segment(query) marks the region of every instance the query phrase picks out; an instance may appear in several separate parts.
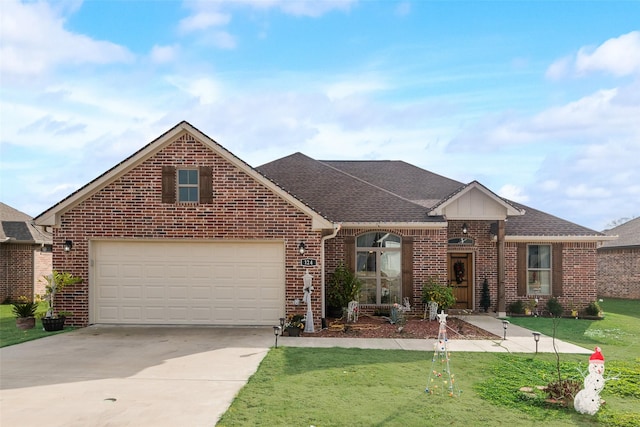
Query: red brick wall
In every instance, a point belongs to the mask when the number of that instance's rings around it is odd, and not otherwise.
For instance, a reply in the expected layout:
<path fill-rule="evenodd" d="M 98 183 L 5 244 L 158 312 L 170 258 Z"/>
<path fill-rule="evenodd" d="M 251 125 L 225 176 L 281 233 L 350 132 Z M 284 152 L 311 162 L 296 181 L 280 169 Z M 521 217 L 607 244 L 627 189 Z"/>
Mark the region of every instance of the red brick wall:
<path fill-rule="evenodd" d="M 320 259 L 320 234 L 311 231 L 311 219 L 231 164 L 188 135 L 183 135 L 160 152 L 136 167 L 62 216 L 61 227 L 54 230 L 54 265 L 56 269 L 70 272 L 85 279 L 83 283 L 66 289 L 56 303 L 57 310 L 73 311 L 74 315 L 67 320 L 73 325 L 87 325 L 89 321 L 89 295 L 88 291 L 89 263 L 89 240 L 97 238 L 190 239 L 273 239 L 285 242 L 286 311 L 304 313 L 306 306 L 293 306 L 293 299 L 303 299 L 302 278 L 305 270 L 299 263 L 298 243 L 303 239 L 307 246 L 305 257 Z M 161 199 L 162 166 L 190 167 L 209 166 L 213 167 L 213 204 L 163 204 Z M 73 250 L 67 254 L 61 251 L 63 240 L 73 240 Z M 313 312 L 320 312 L 319 294 L 313 294 Z M 312 267 L 308 269 L 318 284 L 320 267 Z M 319 328 L 321 320 L 315 319 Z"/>
<path fill-rule="evenodd" d="M 573 309 L 581 310 L 590 302 L 596 301 L 597 297 L 596 274 L 596 242 L 563 242 L 563 263 L 562 295 L 558 296 L 558 300 L 566 311 Z M 532 295 L 524 297 L 518 297 L 517 292 L 517 244 L 513 242 L 507 242 L 505 250 L 506 266 L 506 306 L 519 299 L 526 302 L 534 298 L 538 298 L 540 307 L 544 308 L 551 295 Z M 536 244 L 552 244 L 552 242 L 536 242 Z"/>
<path fill-rule="evenodd" d="M 327 280 L 339 264 L 345 262 L 344 243 L 345 236 L 355 236 L 372 231 L 389 232 L 400 236 L 413 238 L 413 292 L 410 302 L 417 312 L 421 312 L 424 306 L 421 300 L 422 294 L 422 287 L 430 277 L 436 277 L 440 283 L 446 283 L 447 275 L 446 255 L 447 249 L 447 240 L 446 229 L 439 229 L 421 230 L 393 228 L 372 230 L 364 229 L 344 229 L 340 231 L 336 238 L 327 240 L 326 255 L 326 265 L 325 272 Z"/>
<path fill-rule="evenodd" d="M 328 279 L 338 264 L 345 261 L 344 246 L 344 236 L 356 236 L 371 231 L 381 231 L 394 233 L 403 237 L 412 236 L 414 240 L 413 269 L 413 293 L 411 302 L 417 313 L 421 313 L 424 307 L 421 301 L 422 287 L 432 275 L 437 277 L 440 283 L 447 283 L 447 252 L 465 252 L 473 254 L 474 266 L 474 310 L 481 311 L 480 305 L 483 280 L 488 279 L 491 301 L 490 311 L 496 311 L 498 282 L 497 267 L 497 246 L 491 235 L 491 221 L 449 221 L 448 229 L 432 230 L 388 229 L 379 230 L 361 229 L 353 229 L 341 230 L 337 237 L 327 241 L 326 268 L 325 273 Z M 596 259 L 596 250 L 595 243 L 569 243 L 564 243 L 563 254 L 564 275 L 563 280 L 563 294 L 558 299 L 568 311 L 572 305 L 580 310 L 597 297 L 595 281 Z M 505 246 L 505 297 L 507 305 L 518 299 L 529 300 L 529 298 L 517 297 L 517 244 L 509 241 Z M 468 232 L 465 237 L 474 239 L 474 245 L 448 245 L 448 239 L 462 236 L 462 223 L 467 223 Z M 549 296 L 538 296 L 543 308 Z"/>
<path fill-rule="evenodd" d="M 39 245 L 5 243 L 0 246 L 0 302 L 8 300 L 12 301 L 22 296 L 32 299 L 34 298 L 34 258 L 39 262 L 42 257 L 40 255 Z M 51 254 L 48 254 L 50 260 Z"/>
<path fill-rule="evenodd" d="M 640 299 L 640 248 L 628 248 L 624 249 L 599 249 L 597 257 L 597 284 L 599 296 L 613 298 Z"/>

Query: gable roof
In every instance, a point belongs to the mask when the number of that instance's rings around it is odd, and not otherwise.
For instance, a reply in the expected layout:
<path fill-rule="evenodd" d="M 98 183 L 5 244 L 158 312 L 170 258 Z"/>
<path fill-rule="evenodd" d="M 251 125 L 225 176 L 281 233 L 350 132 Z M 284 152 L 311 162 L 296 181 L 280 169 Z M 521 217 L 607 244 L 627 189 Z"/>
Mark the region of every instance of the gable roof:
<path fill-rule="evenodd" d="M 52 235 L 35 226 L 30 216 L 1 202 L 0 203 L 0 243 L 8 242 L 13 243 L 38 244 L 52 244 Z"/>
<path fill-rule="evenodd" d="M 599 249 L 615 249 L 640 247 L 640 216 L 611 229 L 604 231 L 604 234 L 611 236 L 619 236 L 616 240 L 607 242 Z"/>
<path fill-rule="evenodd" d="M 476 181 L 465 184 L 433 173 L 401 161 L 351 161 L 315 160 L 301 153 L 296 153 L 255 168 L 260 172 L 328 218 L 345 226 L 355 226 L 378 222 L 390 225 L 401 223 L 419 226 L 446 226 L 446 219 L 442 214 L 445 207 L 457 199 L 474 190 L 503 210 L 503 217 L 508 216 L 505 228 L 508 240 L 546 241 L 567 240 L 599 241 L 608 239 L 603 234 L 546 213 L 500 197 Z"/>
<path fill-rule="evenodd" d="M 333 224 L 306 205 L 276 185 L 229 151 L 187 122 L 182 121 L 159 137 L 152 141 L 130 156 L 41 214 L 34 219 L 38 225 L 59 225 L 61 215 L 73 208 L 120 177 L 124 175 L 141 163 L 153 156 L 172 143 L 183 133 L 187 133 L 229 162 L 281 197 L 312 218 L 313 229 L 333 229 Z"/>

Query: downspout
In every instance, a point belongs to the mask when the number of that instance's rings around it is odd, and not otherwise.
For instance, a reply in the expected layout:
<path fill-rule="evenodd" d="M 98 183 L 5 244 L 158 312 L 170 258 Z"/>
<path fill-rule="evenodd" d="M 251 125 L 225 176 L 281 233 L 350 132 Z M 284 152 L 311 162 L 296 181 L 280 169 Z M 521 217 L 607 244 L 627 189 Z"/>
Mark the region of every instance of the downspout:
<path fill-rule="evenodd" d="M 321 318 L 324 322 L 326 316 L 325 297 L 325 244 L 326 240 L 330 239 L 335 238 L 338 233 L 341 229 L 341 224 L 334 224 L 334 231 L 332 234 L 322 237 L 321 242 L 321 298 Z"/>

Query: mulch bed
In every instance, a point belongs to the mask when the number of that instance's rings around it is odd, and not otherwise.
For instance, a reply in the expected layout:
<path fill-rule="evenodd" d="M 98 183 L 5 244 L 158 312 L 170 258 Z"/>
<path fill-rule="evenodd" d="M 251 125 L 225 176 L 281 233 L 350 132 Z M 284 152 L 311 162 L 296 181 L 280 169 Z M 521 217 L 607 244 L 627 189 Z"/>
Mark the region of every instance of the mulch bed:
<path fill-rule="evenodd" d="M 341 319 L 327 319 L 327 328 L 312 334 L 302 334 L 307 336 L 316 337 L 363 338 L 394 338 L 419 339 L 438 338 L 439 324 L 437 320 L 431 321 L 418 318 L 410 318 L 400 329 L 398 325 L 390 323 L 382 317 L 365 315 L 360 317 L 356 323 L 348 323 Z M 493 334 L 455 317 L 448 317 L 447 322 L 447 339 L 467 339 L 471 340 L 490 339 L 497 339 L 501 338 Z"/>

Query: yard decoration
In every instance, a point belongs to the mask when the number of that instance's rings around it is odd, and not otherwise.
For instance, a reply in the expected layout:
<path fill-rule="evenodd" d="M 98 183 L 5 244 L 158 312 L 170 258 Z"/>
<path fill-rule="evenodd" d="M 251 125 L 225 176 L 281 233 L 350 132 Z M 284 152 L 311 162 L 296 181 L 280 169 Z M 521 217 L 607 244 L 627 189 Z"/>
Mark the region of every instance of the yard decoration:
<path fill-rule="evenodd" d="M 82 278 L 76 277 L 70 273 L 53 270 L 51 275 L 47 276 L 43 276 L 46 282 L 44 299 L 48 304 L 48 308 L 46 313 L 42 319 L 43 326 L 46 331 L 55 331 L 63 329 L 66 316 L 72 314 L 69 312 L 55 312 L 55 300 L 56 294 L 68 286 L 82 282 Z"/>
<path fill-rule="evenodd" d="M 574 407 L 578 413 L 584 414 L 595 415 L 599 409 L 601 404 L 600 397 L 600 393 L 603 389 L 605 384 L 605 380 L 603 376 L 604 370 L 604 358 L 599 347 L 595 347 L 595 351 L 591 356 L 589 360 L 588 374 L 584 380 L 584 388 L 577 393 L 574 399 Z"/>
<path fill-rule="evenodd" d="M 305 325 L 304 332 L 308 332 L 312 333 L 315 332 L 314 327 L 313 316 L 311 302 L 311 294 L 314 289 L 312 285 L 312 278 L 307 269 L 303 277 L 303 281 L 304 285 L 303 289 L 304 293 L 303 302 L 307 304 L 306 319 Z"/>
<path fill-rule="evenodd" d="M 39 303 L 33 301 L 29 301 L 25 296 L 21 296 L 16 301 L 12 303 L 12 311 L 16 318 L 16 325 L 19 329 L 24 330 L 31 329 L 35 327 L 35 313 Z"/>
<path fill-rule="evenodd" d="M 448 340 L 446 330 L 447 328 L 446 319 L 448 315 L 443 310 L 437 316 L 440 322 L 438 337 L 435 347 L 432 363 L 431 370 L 429 374 L 427 386 L 425 392 L 431 395 L 436 394 L 447 395 L 451 397 L 459 397 L 461 392 L 458 388 L 455 382 L 455 377 L 451 370 L 450 363 L 450 354 L 447 347 Z"/>

